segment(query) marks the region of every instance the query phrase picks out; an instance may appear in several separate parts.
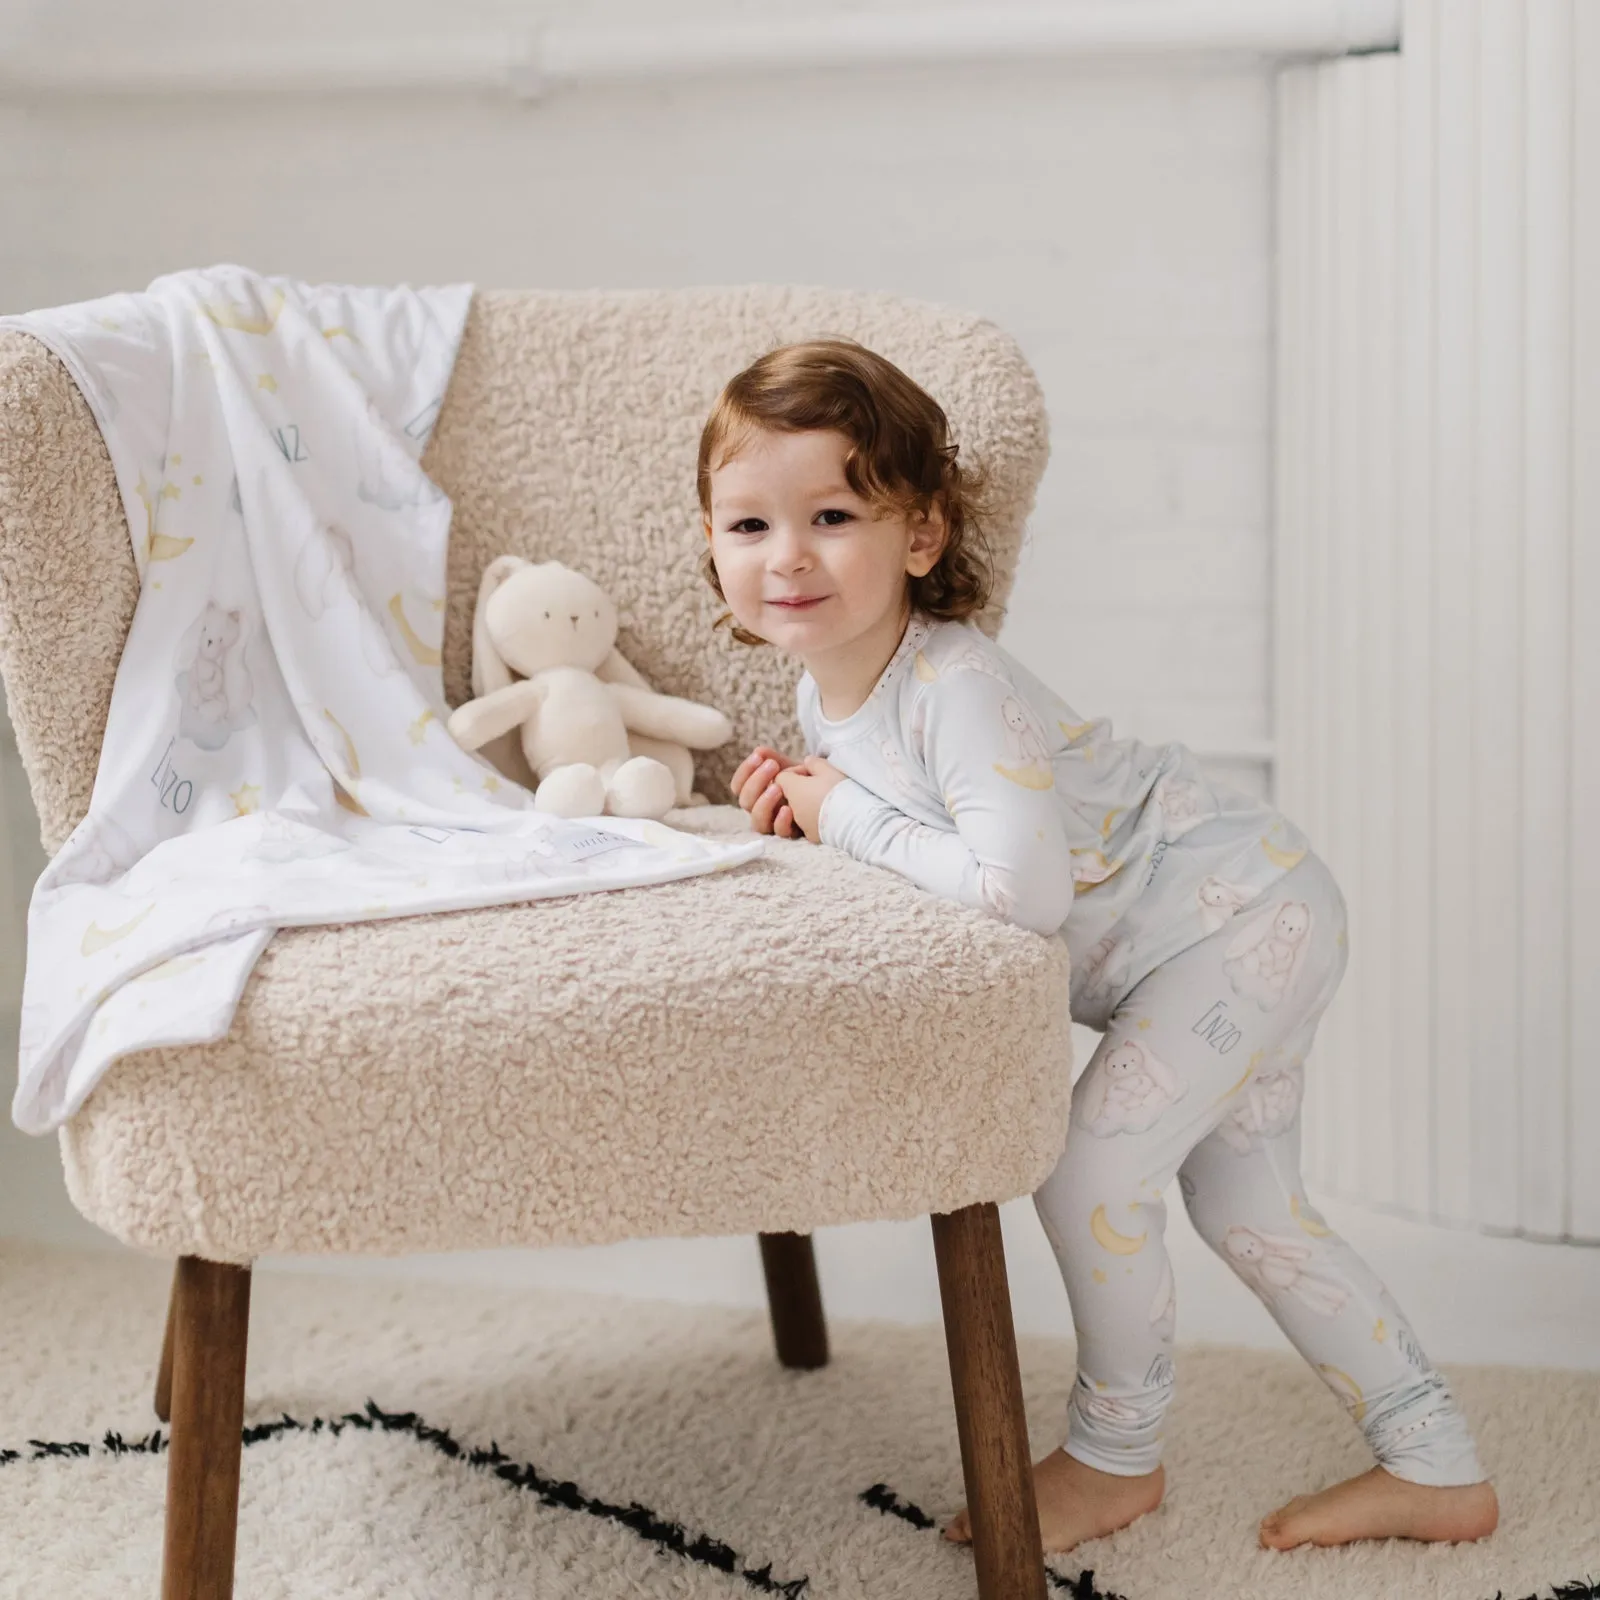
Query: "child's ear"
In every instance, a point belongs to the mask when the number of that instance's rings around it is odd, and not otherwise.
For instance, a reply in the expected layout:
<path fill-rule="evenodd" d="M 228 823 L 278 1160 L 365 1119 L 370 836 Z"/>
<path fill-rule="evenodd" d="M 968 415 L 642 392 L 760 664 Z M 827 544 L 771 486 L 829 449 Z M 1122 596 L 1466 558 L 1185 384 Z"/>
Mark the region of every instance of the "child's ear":
<path fill-rule="evenodd" d="M 946 526 L 942 510 L 935 507 L 912 523 L 906 565 L 909 574 L 918 577 L 925 576 L 936 564 L 943 550 L 946 536 Z"/>

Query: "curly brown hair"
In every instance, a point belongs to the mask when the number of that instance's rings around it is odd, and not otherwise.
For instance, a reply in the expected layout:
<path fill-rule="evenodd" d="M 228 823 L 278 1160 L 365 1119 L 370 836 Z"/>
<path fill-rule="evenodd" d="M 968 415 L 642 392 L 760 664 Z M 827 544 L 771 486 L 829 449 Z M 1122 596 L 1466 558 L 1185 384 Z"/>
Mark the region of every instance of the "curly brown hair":
<path fill-rule="evenodd" d="M 697 483 L 701 511 L 709 523 L 711 471 L 732 457 L 753 431 L 835 431 L 846 437 L 845 477 L 853 491 L 875 506 L 912 518 L 942 512 L 947 535 L 938 561 L 925 576 L 907 576 L 911 607 L 937 618 L 962 621 L 987 605 L 993 580 L 983 523 L 983 475 L 970 464 L 961 464 L 945 412 L 929 394 L 884 357 L 849 338 L 827 338 L 788 344 L 769 351 L 726 383 L 705 424 L 699 445 Z M 722 602 L 727 602 L 708 547 L 701 560 L 701 573 Z M 746 645 L 769 642 L 733 623 L 733 636 Z M 731 611 L 718 618 L 718 627 L 732 623 Z"/>

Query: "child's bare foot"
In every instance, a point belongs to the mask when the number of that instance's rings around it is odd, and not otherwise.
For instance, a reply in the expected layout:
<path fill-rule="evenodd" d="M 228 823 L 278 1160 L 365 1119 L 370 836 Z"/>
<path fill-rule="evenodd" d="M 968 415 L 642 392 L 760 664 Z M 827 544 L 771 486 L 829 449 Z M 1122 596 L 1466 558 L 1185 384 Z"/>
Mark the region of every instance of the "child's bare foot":
<path fill-rule="evenodd" d="M 1498 1522 L 1498 1498 L 1489 1482 L 1457 1487 L 1430 1487 L 1404 1481 L 1378 1468 L 1309 1496 L 1299 1496 L 1261 1521 L 1259 1538 L 1262 1547 L 1285 1550 L 1307 1543 L 1328 1547 L 1368 1539 L 1402 1538 L 1442 1542 L 1473 1542 L 1493 1532 Z"/>
<path fill-rule="evenodd" d="M 1164 1472 L 1160 1467 L 1146 1476 L 1126 1477 L 1101 1472 L 1078 1461 L 1059 1449 L 1035 1465 L 1034 1477 L 1043 1547 L 1046 1552 L 1065 1552 L 1086 1540 L 1110 1534 L 1159 1506 L 1164 1492 Z M 971 1542 L 970 1519 L 965 1507 L 944 1529 L 944 1537 L 954 1542 Z"/>

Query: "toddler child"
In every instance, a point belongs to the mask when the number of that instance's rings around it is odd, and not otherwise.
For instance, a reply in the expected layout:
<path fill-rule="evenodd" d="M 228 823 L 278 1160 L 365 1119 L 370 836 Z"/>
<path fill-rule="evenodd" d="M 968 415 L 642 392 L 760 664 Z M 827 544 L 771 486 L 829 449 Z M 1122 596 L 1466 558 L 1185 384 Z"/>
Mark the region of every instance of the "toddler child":
<path fill-rule="evenodd" d="M 1196 1229 L 1260 1299 L 1362 1429 L 1378 1464 L 1367 1473 L 1274 1510 L 1260 1525 L 1260 1543 L 1275 1548 L 1389 1537 L 1469 1541 L 1491 1533 L 1499 1511 L 1463 1417 L 1391 1295 L 1305 1201 L 1297 1154 L 1304 1060 L 1346 964 L 1345 904 L 1329 871 L 1290 822 L 1260 802 L 1210 781 L 1185 747 L 1115 739 L 1104 720 L 1085 720 L 971 623 L 989 593 L 974 484 L 935 401 L 887 360 L 846 339 L 780 347 L 730 380 L 704 427 L 697 466 L 709 579 L 742 643 L 772 645 L 803 663 L 797 710 L 809 754 L 797 761 L 761 746 L 741 763 L 732 785 L 757 830 L 834 846 L 940 894 L 1069 944 L 1073 1016 L 1104 1035 L 1075 1089 L 1062 1158 L 1034 1199 L 1069 1292 L 1080 1364 L 1062 1447 L 1034 1467 L 1044 1547 L 1058 1551 L 1124 1526 L 1162 1501 L 1162 1426 L 1173 1393 L 1174 1284 L 1163 1242 L 1164 1194 L 1175 1175 Z M 965 1511 L 945 1535 L 969 1538 Z"/>

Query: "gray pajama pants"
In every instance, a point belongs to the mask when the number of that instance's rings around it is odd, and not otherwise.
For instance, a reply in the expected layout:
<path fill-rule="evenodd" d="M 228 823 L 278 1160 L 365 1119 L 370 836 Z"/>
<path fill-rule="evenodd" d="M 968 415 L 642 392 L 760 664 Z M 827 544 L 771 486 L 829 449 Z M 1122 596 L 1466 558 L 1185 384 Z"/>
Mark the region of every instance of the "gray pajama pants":
<path fill-rule="evenodd" d="M 1299 1171 L 1299 1116 L 1305 1057 L 1346 965 L 1346 909 L 1332 875 L 1310 854 L 1259 900 L 1239 910 L 1208 937 L 1152 971 L 1121 1002 L 1076 1089 L 1065 1152 L 1034 1200 L 1063 1272 L 1077 1330 L 1079 1373 L 1070 1406 L 1066 1453 L 1107 1473 L 1142 1476 L 1160 1463 L 1163 1420 L 1172 1394 L 1175 1289 L 1163 1238 L 1166 1190 L 1175 1173 L 1196 1230 L 1258 1297 L 1361 1427 L 1379 1463 L 1395 1476 L 1428 1485 L 1463 1485 L 1483 1480 L 1472 1438 L 1443 1378 L 1430 1364 L 1397 1303 L 1363 1261 L 1307 1205 Z"/>

